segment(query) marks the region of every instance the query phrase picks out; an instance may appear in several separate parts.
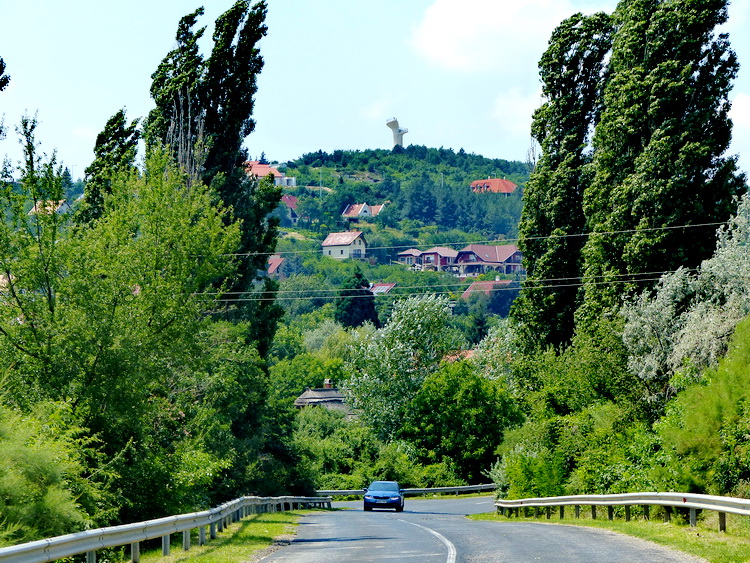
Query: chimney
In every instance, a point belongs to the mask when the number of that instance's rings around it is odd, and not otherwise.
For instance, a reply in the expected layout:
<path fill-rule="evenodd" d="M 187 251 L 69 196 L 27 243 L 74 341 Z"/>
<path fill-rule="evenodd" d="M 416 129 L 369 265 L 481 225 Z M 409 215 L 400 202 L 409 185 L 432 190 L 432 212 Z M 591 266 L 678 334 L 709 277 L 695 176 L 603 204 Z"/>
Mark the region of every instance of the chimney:
<path fill-rule="evenodd" d="M 324 388 L 327 389 L 332 389 L 333 387 L 332 382 L 330 378 L 326 378 L 324 381 Z"/>

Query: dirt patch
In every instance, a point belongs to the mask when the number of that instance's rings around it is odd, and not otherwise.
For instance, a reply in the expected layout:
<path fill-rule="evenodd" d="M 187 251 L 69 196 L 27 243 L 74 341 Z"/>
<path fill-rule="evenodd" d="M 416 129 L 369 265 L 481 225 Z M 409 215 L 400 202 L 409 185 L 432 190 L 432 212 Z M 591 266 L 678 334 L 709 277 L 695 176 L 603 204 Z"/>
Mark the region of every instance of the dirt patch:
<path fill-rule="evenodd" d="M 291 533 L 289 534 L 285 534 L 274 539 L 274 543 L 270 546 L 254 554 L 246 563 L 255 563 L 259 562 L 279 549 L 290 544 L 296 538 L 296 533 Z"/>

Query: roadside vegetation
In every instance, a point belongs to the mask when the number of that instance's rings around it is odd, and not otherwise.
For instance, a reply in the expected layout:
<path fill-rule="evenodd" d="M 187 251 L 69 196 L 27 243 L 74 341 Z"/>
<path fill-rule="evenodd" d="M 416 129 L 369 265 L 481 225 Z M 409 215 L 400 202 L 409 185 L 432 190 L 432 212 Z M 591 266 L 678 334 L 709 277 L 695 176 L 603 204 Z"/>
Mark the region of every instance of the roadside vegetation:
<path fill-rule="evenodd" d="M 539 67 L 546 101 L 534 114 L 532 133 L 542 150 L 539 160 L 526 164 L 418 146 L 390 151 L 315 151 L 281 167 L 297 178 L 298 224 L 285 223 L 280 185 L 247 174 L 244 140 L 251 131 L 255 77 L 263 67 L 257 43 L 265 34 L 266 4 L 238 1 L 221 17 L 209 56 L 200 54 L 202 9 L 187 15 L 178 23 L 175 46 L 151 77 L 154 109 L 142 123 L 116 111 L 99 136 L 82 188 L 52 155 L 40 153 L 36 119 L 22 117 L 18 131 L 26 155 L 20 166 L 3 165 L 0 195 L 0 546 L 90 528 L 204 509 L 241 495 L 306 494 L 318 489 L 360 489 L 373 479 L 397 480 L 406 488 L 495 482 L 504 498 L 586 493 L 681 491 L 747 497 L 750 492 L 750 319 L 750 205 L 745 177 L 726 153 L 731 135 L 728 97 L 738 66 L 727 37 L 715 31 L 726 20 L 726 1 L 700 0 L 621 1 L 613 14 L 572 15 L 555 30 Z M 518 242 L 528 278 L 507 280 L 512 285 L 462 299 L 469 282 L 442 272 L 417 272 L 392 263 L 401 248 Z M 358 224 L 373 250 L 371 261 L 337 261 L 320 255 L 320 243 L 327 233 L 347 229 L 340 212 L 348 203 L 387 203 L 375 220 Z M 294 407 L 295 398 L 327 380 L 344 394 L 342 411 Z M 520 187 L 508 197 L 471 193 L 471 179 L 505 175 Z M 55 213 L 52 204 L 83 188 L 83 198 L 69 214 Z M 278 280 L 266 275 L 270 255 L 284 256 Z M 367 287 L 376 281 L 397 284 L 391 292 L 376 297 Z M 146 142 L 145 160 L 135 160 L 139 141 Z M 9 83 L 0 59 L 0 91 Z"/>

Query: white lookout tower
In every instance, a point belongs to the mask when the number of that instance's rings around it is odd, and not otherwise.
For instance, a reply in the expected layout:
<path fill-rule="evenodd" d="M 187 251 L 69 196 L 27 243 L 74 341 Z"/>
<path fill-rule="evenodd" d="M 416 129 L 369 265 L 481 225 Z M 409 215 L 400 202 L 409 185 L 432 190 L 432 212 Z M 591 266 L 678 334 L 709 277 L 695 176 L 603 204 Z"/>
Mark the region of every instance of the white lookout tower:
<path fill-rule="evenodd" d="M 403 146 L 403 135 L 407 133 L 409 129 L 400 129 L 399 127 L 398 120 L 394 117 L 386 122 L 386 124 L 393 132 L 393 146 Z"/>

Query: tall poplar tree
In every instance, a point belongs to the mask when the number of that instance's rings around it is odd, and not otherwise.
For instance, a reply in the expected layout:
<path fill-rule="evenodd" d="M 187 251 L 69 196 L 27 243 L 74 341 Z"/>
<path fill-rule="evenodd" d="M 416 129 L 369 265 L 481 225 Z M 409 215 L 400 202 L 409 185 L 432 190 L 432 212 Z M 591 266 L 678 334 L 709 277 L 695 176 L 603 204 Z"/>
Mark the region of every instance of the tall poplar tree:
<path fill-rule="evenodd" d="M 693 267 L 709 257 L 714 247 L 715 226 L 697 227 L 697 225 L 725 222 L 730 216 L 737 196 L 745 191 L 744 176 L 738 173 L 735 158 L 723 156 L 731 140 L 728 94 L 739 67 L 726 34 L 715 35 L 715 28 L 727 20 L 727 0 L 621 0 L 613 16 L 616 28 L 609 67 L 610 77 L 603 93 L 604 109 L 594 137 L 593 181 L 584 194 L 584 210 L 590 235 L 582 252 L 586 286 L 583 303 L 576 314 L 583 327 L 620 306 L 620 295 L 644 288 L 638 281 L 659 278 L 653 273 L 672 271 L 681 266 Z"/>
<path fill-rule="evenodd" d="M 606 75 L 606 57 L 611 48 L 613 28 L 608 15 L 600 13 L 588 17 L 578 13 L 561 23 L 553 33 L 539 64 L 545 102 L 533 115 L 532 134 L 542 148 L 542 155 L 525 189 L 524 206 L 519 229 L 519 247 L 523 253 L 527 279 L 523 290 L 513 307 L 513 315 L 525 332 L 527 345 L 561 345 L 570 341 L 573 334 L 577 289 L 572 281 L 580 276 L 580 255 L 584 240 L 585 220 L 582 203 L 584 190 L 588 184 L 584 166 L 591 162 L 591 135 L 600 115 L 602 103 L 601 95 Z"/>
<path fill-rule="evenodd" d="M 102 214 L 105 194 L 111 193 L 111 185 L 112 179 L 117 173 L 135 170 L 135 163 L 140 135 L 137 119 L 128 124 L 126 117 L 125 110 L 121 109 L 107 121 L 104 129 L 97 137 L 94 150 L 95 160 L 85 169 L 86 183 L 84 191 L 84 200 L 78 218 L 80 222 L 88 223 L 99 218 Z"/>
<path fill-rule="evenodd" d="M 179 163 L 188 174 L 215 188 L 226 205 L 232 208 L 234 220 L 241 221 L 241 238 L 240 251 L 243 255 L 229 289 L 240 299 L 235 319 L 263 319 L 263 331 L 248 338 L 266 341 L 282 312 L 269 298 L 244 300 L 244 294 L 254 291 L 258 272 L 265 269 L 267 258 L 275 247 L 278 219 L 271 216 L 280 199 L 281 189 L 269 181 L 248 176 L 245 166 L 247 151 L 243 146 L 244 139 L 253 131 L 255 123 L 252 117 L 258 75 L 264 66 L 257 43 L 267 32 L 265 21 L 267 6 L 264 0 L 251 6 L 249 0 L 239 0 L 216 20 L 211 56 L 206 59 L 200 54 L 198 43 L 206 28 L 193 29 L 203 12 L 202 8 L 181 18 L 176 37 L 177 45 L 163 60 L 153 75 L 151 94 L 157 106 L 150 112 L 144 127 L 144 134 L 147 146 L 168 145 Z M 275 289 L 274 282 L 265 280 L 262 289 L 268 297 Z M 259 349 L 267 348 L 264 343 Z"/>

